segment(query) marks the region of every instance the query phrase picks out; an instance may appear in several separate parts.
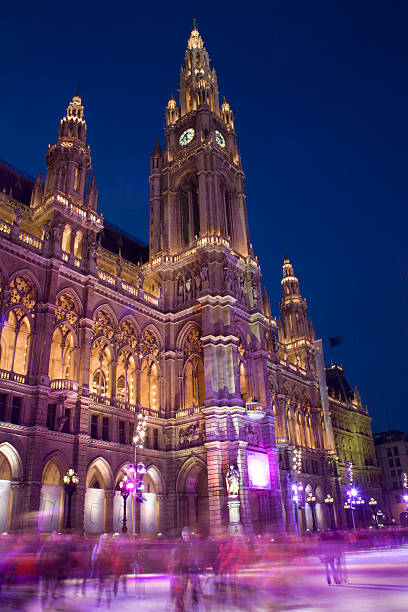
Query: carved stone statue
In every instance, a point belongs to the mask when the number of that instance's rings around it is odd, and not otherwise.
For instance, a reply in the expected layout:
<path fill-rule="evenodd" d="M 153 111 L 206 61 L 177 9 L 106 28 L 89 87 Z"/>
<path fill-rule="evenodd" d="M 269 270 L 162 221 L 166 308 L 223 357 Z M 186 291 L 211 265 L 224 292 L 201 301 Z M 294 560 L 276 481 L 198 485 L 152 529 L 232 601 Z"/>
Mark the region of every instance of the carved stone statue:
<path fill-rule="evenodd" d="M 239 493 L 240 474 L 238 470 L 234 465 L 230 465 L 230 467 L 226 475 L 226 483 L 228 495 L 229 498 L 234 498 L 238 497 Z"/>

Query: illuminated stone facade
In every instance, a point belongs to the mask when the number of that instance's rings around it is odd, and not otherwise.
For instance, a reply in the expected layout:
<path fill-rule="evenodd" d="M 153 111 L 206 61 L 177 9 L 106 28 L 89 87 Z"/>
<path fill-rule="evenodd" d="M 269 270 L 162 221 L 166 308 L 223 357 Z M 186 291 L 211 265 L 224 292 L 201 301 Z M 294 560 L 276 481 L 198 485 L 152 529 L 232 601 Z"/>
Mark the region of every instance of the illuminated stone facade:
<path fill-rule="evenodd" d="M 2 326 L 0 364 L 0 478 L 10 490 L 8 508 L 0 510 L 0 526 L 13 530 L 41 509 L 46 510 L 39 527 L 45 531 L 62 526 L 65 510 L 61 486 L 64 473 L 73 465 L 80 478 L 73 500 L 73 526 L 93 533 L 116 530 L 120 525 L 120 501 L 114 491 L 124 466 L 134 458 L 132 443 L 135 420 L 140 411 L 149 416 L 145 446 L 136 450 L 148 469 L 145 481 L 150 503 L 137 508 L 136 529 L 145 532 L 179 533 L 184 524 L 195 530 L 217 532 L 227 529 L 228 515 L 225 475 L 230 465 L 236 465 L 240 471 L 239 512 L 244 531 L 296 529 L 291 484 L 302 481 L 306 496 L 313 495 L 315 502 L 301 501 L 299 511 L 301 529 L 330 523 L 323 499 L 329 493 L 334 496 L 338 521 L 344 521 L 340 471 L 331 419 L 337 403 L 327 395 L 322 348 L 315 336 L 290 260 L 284 260 L 279 323 L 273 318 L 267 292 L 261 290 L 261 271 L 249 240 L 242 168 L 231 107 L 225 100 L 220 107 L 217 80 L 199 32 L 193 27 L 180 76 L 179 103 L 171 97 L 166 108 L 165 147 L 155 146 L 150 159 L 150 249 L 104 221 L 97 208 L 98 191 L 92 169 L 81 97 L 75 95 L 60 123 L 57 141 L 47 149 L 47 178 L 33 181 L 30 201 L 25 194 L 31 179 L 3 166 L 3 184 L 14 187 L 0 193 L 1 293 Z M 349 411 L 350 420 L 366 418 L 367 439 L 372 439 L 368 415 L 358 406 Z M 248 450 L 253 466 L 269 466 L 269 473 L 247 475 Z M 295 449 L 300 450 L 300 461 L 294 465 Z"/>

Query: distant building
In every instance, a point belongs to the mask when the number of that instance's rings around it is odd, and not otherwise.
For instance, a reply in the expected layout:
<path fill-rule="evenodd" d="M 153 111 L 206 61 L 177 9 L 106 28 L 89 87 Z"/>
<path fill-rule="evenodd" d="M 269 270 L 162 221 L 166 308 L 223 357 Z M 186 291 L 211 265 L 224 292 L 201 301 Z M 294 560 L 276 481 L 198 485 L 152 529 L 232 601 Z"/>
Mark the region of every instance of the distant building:
<path fill-rule="evenodd" d="M 402 479 L 403 472 L 408 474 L 408 438 L 404 433 L 398 430 L 391 430 L 384 432 L 374 434 L 374 439 L 378 461 L 380 467 L 382 472 L 382 481 L 386 506 L 388 513 L 396 522 L 400 522 L 400 517 L 401 513 L 406 511 L 406 507 L 402 497 L 403 490 Z"/>

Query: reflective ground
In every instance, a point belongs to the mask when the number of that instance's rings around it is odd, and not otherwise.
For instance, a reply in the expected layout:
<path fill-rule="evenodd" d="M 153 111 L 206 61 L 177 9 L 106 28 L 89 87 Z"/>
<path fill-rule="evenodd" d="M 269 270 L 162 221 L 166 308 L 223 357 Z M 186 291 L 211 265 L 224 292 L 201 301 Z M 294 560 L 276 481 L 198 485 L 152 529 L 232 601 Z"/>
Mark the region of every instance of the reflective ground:
<path fill-rule="evenodd" d="M 41 540 L 31 536 L 17 538 L 1 536 L 0 608 L 32 611 L 53 610 L 87 611 L 95 609 L 159 611 L 249 610 L 258 611 L 292 610 L 316 612 L 326 610 L 366 612 L 376 610 L 408 612 L 408 535 L 400 531 L 386 531 L 352 533 L 323 533 L 301 538 L 275 538 L 195 540 L 188 537 L 183 540 L 128 540 L 121 537 L 102 537 L 97 540 L 57 535 Z"/>

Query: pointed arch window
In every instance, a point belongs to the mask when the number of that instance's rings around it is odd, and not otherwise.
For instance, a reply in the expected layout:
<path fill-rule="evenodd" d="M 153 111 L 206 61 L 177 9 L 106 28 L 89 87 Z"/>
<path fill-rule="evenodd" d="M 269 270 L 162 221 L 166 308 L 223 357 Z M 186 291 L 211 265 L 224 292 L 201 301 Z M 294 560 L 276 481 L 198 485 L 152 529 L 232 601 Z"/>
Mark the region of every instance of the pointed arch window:
<path fill-rule="evenodd" d="M 62 239 L 62 250 L 67 253 L 70 253 L 71 249 L 71 232 L 72 234 L 71 226 L 67 224 L 64 228 Z"/>
<path fill-rule="evenodd" d="M 0 368 L 5 370 L 24 375 L 27 373 L 28 360 L 31 338 L 31 327 L 29 319 L 22 309 L 17 308 L 9 311 L 7 319 L 4 324 L 1 335 L 0 354 Z"/>
<path fill-rule="evenodd" d="M 90 389 L 92 393 L 105 397 L 111 397 L 112 364 L 113 360 L 113 355 L 111 346 L 102 338 L 94 343 L 91 350 L 90 369 Z"/>
<path fill-rule="evenodd" d="M 197 177 L 193 176 L 183 184 L 180 190 L 181 228 L 182 241 L 184 246 L 186 246 L 192 242 L 193 242 L 196 237 L 200 236 L 200 218 L 199 203 L 198 184 Z"/>
<path fill-rule="evenodd" d="M 50 357 L 49 368 L 49 380 L 62 379 L 76 380 L 75 369 L 75 344 L 74 337 L 71 330 L 65 325 L 63 325 L 55 329 L 52 337 Z"/>
<path fill-rule="evenodd" d="M 249 399 L 246 368 L 243 362 L 244 361 L 240 361 L 239 371 L 240 373 L 240 389 L 241 397 L 244 403 L 245 403 L 250 400 Z"/>
<path fill-rule="evenodd" d="M 159 373 L 157 363 L 150 357 L 149 357 L 143 361 L 141 370 L 140 383 L 140 403 L 142 407 L 158 411 L 160 407 Z"/>
<path fill-rule="evenodd" d="M 186 408 L 203 405 L 205 400 L 205 389 L 204 368 L 202 359 L 195 354 L 187 363 L 184 372 L 184 408 Z"/>
<path fill-rule="evenodd" d="M 117 398 L 131 404 L 136 404 L 135 390 L 136 392 L 136 376 L 135 359 L 132 353 L 126 349 L 120 351 L 118 358 L 116 376 L 117 376 L 116 389 L 116 394 Z"/>

